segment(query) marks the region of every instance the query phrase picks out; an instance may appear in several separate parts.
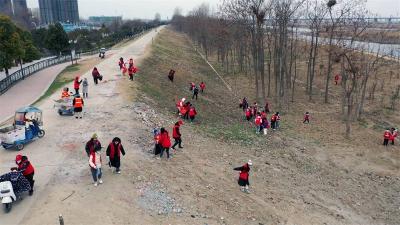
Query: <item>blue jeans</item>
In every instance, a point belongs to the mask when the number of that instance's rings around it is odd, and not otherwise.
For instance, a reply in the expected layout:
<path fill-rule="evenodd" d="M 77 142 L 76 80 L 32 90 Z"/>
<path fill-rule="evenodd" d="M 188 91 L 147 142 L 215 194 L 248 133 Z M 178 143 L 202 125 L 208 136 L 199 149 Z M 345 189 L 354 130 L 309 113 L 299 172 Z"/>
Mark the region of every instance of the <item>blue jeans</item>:
<path fill-rule="evenodd" d="M 98 169 L 91 168 L 91 171 L 94 182 L 97 182 L 98 179 L 101 179 L 102 175 L 102 171 L 101 168 L 96 168 Z"/>

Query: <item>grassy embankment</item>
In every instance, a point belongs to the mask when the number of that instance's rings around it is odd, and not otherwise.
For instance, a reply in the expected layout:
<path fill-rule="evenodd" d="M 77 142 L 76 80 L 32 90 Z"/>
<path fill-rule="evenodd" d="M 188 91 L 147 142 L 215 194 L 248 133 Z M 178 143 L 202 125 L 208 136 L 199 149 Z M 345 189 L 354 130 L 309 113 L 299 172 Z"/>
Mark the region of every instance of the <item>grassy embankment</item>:
<path fill-rule="evenodd" d="M 215 74 L 209 66 L 194 49 L 192 45 L 185 35 L 174 32 L 166 28 L 159 37 L 155 39 L 152 49 L 151 56 L 145 59 L 142 64 L 139 79 L 139 86 L 140 90 L 155 101 L 154 107 L 158 108 L 162 111 L 167 112 L 172 117 L 176 111 L 175 102 L 184 97 L 194 105 L 198 113 L 194 127 L 203 131 L 214 138 L 221 139 L 227 141 L 237 141 L 246 144 L 255 137 L 253 127 L 243 122 L 242 111 L 238 108 L 239 98 L 235 97 Z M 189 82 L 194 82 L 198 84 L 202 81 L 206 82 L 206 89 L 204 94 L 200 93 L 198 100 L 191 100 L 192 96 L 189 90 Z M 167 77 L 168 73 L 171 68 L 176 69 L 175 79 L 172 84 Z"/>

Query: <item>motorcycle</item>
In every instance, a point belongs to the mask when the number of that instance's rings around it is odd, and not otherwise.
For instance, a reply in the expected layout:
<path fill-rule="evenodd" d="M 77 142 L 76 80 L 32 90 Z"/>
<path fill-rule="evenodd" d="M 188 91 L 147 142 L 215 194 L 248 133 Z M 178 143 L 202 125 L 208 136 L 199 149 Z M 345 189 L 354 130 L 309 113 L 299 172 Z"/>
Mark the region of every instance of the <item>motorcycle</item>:
<path fill-rule="evenodd" d="M 16 168 L 12 168 L 12 171 L 10 172 L 0 176 L 0 196 L 1 202 L 4 206 L 4 209 L 6 213 L 10 212 L 12 208 L 12 203 L 18 200 L 18 197 L 20 197 L 22 193 L 27 192 L 30 190 L 30 186 L 29 181 L 25 178 L 21 172 L 17 171 L 16 172 Z"/>

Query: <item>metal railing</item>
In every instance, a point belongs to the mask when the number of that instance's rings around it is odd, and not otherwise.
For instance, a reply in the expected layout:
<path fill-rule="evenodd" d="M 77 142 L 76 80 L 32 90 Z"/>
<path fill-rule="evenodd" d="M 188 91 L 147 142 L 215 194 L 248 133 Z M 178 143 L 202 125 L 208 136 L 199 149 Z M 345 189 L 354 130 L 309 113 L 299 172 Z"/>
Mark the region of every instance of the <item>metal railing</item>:
<path fill-rule="evenodd" d="M 66 55 L 64 56 L 63 56 L 52 58 L 30 65 L 19 70 L 9 75 L 2 80 L 0 80 L 0 94 L 4 93 L 19 81 L 22 80 L 39 71 L 52 66 L 66 62 L 71 61 L 71 55 Z M 78 54 L 75 59 L 79 58 Z"/>

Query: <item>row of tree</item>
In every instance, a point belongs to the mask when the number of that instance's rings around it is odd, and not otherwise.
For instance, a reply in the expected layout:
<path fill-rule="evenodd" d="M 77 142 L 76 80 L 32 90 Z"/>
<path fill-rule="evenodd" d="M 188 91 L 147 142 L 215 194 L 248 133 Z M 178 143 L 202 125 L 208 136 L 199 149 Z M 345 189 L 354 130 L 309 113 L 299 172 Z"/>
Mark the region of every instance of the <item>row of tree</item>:
<path fill-rule="evenodd" d="M 34 44 L 30 32 L 22 29 L 17 26 L 11 21 L 9 17 L 0 15 L 0 69 L 5 71 L 6 75 L 8 75 L 8 69 L 16 64 L 16 62 L 29 62 L 36 59 L 40 58 L 40 53 Z"/>
<path fill-rule="evenodd" d="M 178 30 L 186 32 L 204 51 L 206 56 L 217 55 L 218 61 L 227 72 L 239 71 L 252 74 L 254 81 L 254 99 L 265 101 L 267 97 L 273 97 L 281 110 L 288 110 L 291 102 L 293 102 L 296 93 L 295 86 L 302 82 L 298 80 L 300 70 L 306 78 L 305 85 L 306 94 L 311 102 L 315 93 L 315 78 L 318 70 L 324 71 L 325 79 L 324 103 L 329 103 L 332 92 L 331 87 L 334 69 L 339 71 L 342 78 L 342 111 L 346 116 L 346 137 L 350 136 L 351 122 L 363 115 L 367 86 L 371 76 L 375 76 L 374 83 L 378 82 L 376 74 L 378 68 L 384 64 L 384 53 L 378 50 L 374 56 L 364 53 L 368 47 L 368 43 L 360 44 L 366 30 L 370 24 L 366 20 L 368 13 L 365 7 L 365 1 L 359 0 L 343 0 L 338 3 L 334 0 L 315 0 L 311 1 L 301 0 L 223 0 L 219 13 L 211 13 L 208 6 L 204 4 L 195 9 L 186 16 L 182 16 L 178 9 L 173 18 L 172 23 Z M 299 65 L 306 65 L 306 71 L 299 69 Z M 383 32 L 381 38 L 384 38 Z"/>

